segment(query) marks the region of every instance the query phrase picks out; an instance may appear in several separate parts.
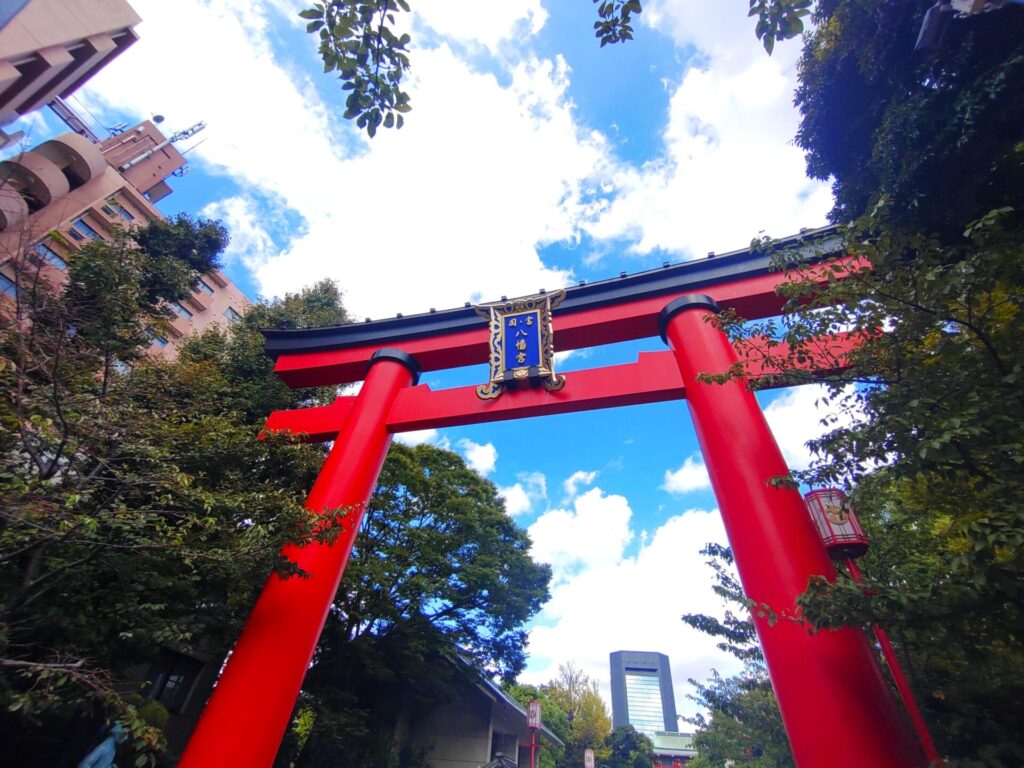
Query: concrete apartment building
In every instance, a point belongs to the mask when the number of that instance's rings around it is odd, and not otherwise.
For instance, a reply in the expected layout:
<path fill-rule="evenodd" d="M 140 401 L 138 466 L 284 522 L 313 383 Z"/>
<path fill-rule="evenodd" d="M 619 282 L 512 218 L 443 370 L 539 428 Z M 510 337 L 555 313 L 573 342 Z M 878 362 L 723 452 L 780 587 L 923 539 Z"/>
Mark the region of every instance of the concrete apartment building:
<path fill-rule="evenodd" d="M 134 28 L 142 20 L 125 0 L 8 0 L 0 6 L 0 150 L 22 139 L 20 133 L 8 135 L 2 127 L 45 105 L 58 96 L 67 96 L 138 39 Z"/>

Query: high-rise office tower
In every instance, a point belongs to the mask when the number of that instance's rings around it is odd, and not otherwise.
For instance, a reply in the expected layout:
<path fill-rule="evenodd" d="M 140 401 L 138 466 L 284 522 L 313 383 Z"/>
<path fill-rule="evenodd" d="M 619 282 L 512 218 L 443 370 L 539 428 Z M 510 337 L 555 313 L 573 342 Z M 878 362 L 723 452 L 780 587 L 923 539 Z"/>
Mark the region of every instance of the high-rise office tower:
<path fill-rule="evenodd" d="M 677 720 L 671 674 L 668 657 L 660 652 L 618 651 L 610 654 L 611 686 L 613 717 L 613 727 L 617 728 L 627 724 L 650 736 L 657 732 L 677 732 Z"/>

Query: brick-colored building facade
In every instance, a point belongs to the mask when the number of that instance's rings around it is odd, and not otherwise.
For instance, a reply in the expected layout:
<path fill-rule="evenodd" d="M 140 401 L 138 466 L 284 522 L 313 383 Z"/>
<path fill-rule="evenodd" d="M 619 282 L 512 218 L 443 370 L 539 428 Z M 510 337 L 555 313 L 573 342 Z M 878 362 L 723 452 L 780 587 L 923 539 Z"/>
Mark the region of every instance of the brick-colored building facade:
<path fill-rule="evenodd" d="M 0 148 L 18 142 L 20 134 L 7 135 L 1 128 L 48 103 L 56 97 L 68 95 L 138 39 L 134 29 L 140 22 L 140 18 L 126 0 L 12 0 L 8 7 L 0 9 Z"/>
<path fill-rule="evenodd" d="M 15 260 L 28 256 L 40 264 L 44 279 L 59 284 L 80 243 L 110 237 L 114 227 L 128 227 L 162 217 L 153 204 L 171 192 L 167 179 L 186 163 L 183 156 L 152 122 L 146 121 L 129 130 L 99 142 L 73 132 L 56 137 L 0 163 L 0 285 L 9 302 L 16 288 Z M 188 299 L 170 307 L 175 312 L 167 335 L 154 333 L 151 354 L 172 358 L 181 340 L 212 325 L 224 325 L 238 319 L 249 303 L 243 293 L 218 269 L 203 276 Z"/>

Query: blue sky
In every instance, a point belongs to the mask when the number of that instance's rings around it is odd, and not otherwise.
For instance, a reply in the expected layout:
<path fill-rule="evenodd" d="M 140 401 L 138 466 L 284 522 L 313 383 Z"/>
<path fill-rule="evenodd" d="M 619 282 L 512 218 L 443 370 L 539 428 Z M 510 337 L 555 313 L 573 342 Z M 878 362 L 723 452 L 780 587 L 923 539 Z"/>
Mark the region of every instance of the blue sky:
<path fill-rule="evenodd" d="M 832 199 L 826 186 L 806 179 L 801 153 L 791 144 L 798 120 L 791 103 L 798 43 L 780 44 L 770 59 L 756 42 L 744 0 L 647 0 L 633 44 L 600 48 L 591 33 L 595 9 L 589 0 L 420 0 L 413 2 L 412 111 L 402 131 L 384 131 L 372 143 L 341 118 L 343 98 L 336 79 L 324 76 L 311 39 L 290 0 L 131 0 L 142 17 L 141 40 L 79 93 L 80 102 L 105 126 L 163 114 L 168 132 L 205 120 L 208 128 L 184 145 L 192 167 L 160 209 L 221 217 L 233 233 L 225 270 L 251 297 L 282 295 L 327 276 L 340 282 L 354 316 L 384 317 L 531 293 L 742 247 L 761 232 L 780 236 L 823 224 Z M 724 537 L 684 403 L 670 403 L 424 433 L 404 439 L 428 440 L 457 450 L 504 491 L 511 514 L 532 533 L 536 556 L 554 566 L 553 598 L 532 628 L 527 681 L 547 681 L 561 662 L 573 660 L 607 687 L 608 652 L 623 649 L 665 651 L 672 660 L 680 712 L 692 713 L 686 678 L 736 670 L 736 663 L 678 620 L 685 612 L 723 612 L 697 550 Z M 804 442 L 818 432 L 814 387 L 761 396 L 778 439 L 792 465 L 806 465 Z M 663 349 L 659 339 L 563 355 L 562 371 L 632 361 L 639 349 Z M 435 388 L 484 382 L 484 365 L 424 377 Z M 23 122 L 33 142 L 64 127 L 41 113 Z"/>

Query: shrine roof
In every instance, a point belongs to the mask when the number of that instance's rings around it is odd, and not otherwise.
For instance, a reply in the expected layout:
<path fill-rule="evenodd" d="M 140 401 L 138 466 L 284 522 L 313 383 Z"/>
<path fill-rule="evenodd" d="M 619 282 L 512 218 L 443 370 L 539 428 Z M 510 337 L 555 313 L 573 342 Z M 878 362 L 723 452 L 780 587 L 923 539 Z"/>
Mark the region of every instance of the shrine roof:
<path fill-rule="evenodd" d="M 662 295 L 698 292 L 707 287 L 765 274 L 771 271 L 774 257 L 781 250 L 792 255 L 792 261 L 812 261 L 832 255 L 842 246 L 836 227 L 823 227 L 773 241 L 771 250 L 747 248 L 673 264 L 666 260 L 661 267 L 593 282 L 582 281 L 577 285 L 564 288 L 565 298 L 552 313 L 556 316 Z M 462 307 L 416 314 L 331 326 L 291 329 L 262 329 L 267 354 L 276 358 L 281 355 L 334 350 L 374 345 L 389 346 L 405 340 L 444 335 L 485 328 L 488 320 L 477 313 L 473 305 L 468 302 Z"/>

